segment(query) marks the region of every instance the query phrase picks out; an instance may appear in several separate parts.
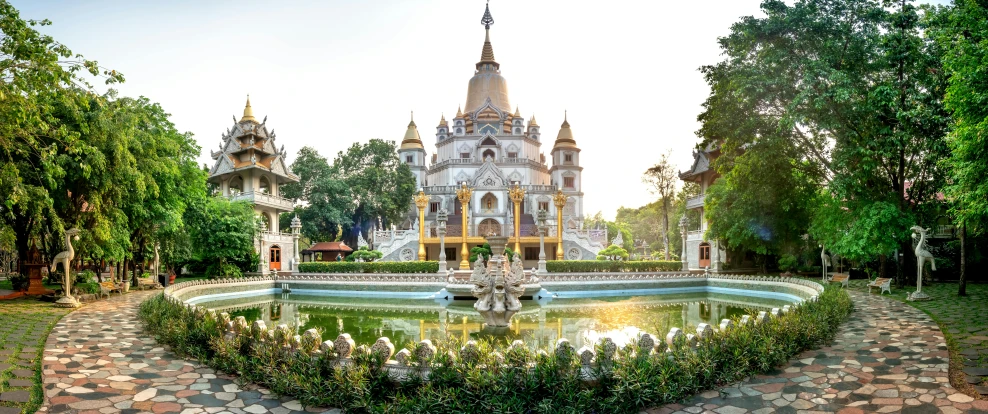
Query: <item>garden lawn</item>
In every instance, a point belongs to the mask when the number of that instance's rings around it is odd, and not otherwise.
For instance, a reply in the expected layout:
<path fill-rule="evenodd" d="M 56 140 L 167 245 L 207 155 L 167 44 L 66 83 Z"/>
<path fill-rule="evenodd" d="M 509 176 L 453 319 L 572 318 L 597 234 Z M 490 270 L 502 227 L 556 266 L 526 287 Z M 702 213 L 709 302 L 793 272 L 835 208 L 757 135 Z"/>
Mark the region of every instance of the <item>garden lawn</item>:
<path fill-rule="evenodd" d="M 41 358 L 47 337 L 57 321 L 72 309 L 55 308 L 52 304 L 28 298 L 0 301 L 0 342 L 0 414 L 27 413 L 34 413 L 41 404 L 43 397 L 41 378 Z"/>
<path fill-rule="evenodd" d="M 951 381 L 954 387 L 972 396 L 980 395 L 980 398 L 988 398 L 988 284 L 967 284 L 967 296 L 961 297 L 957 295 L 958 287 L 957 283 L 937 283 L 930 286 L 924 286 L 923 291 L 932 297 L 932 301 L 918 302 L 906 302 L 930 315 L 939 325 L 945 335 L 950 352 L 951 370 Z M 893 297 L 898 300 L 906 301 L 907 295 L 916 290 L 914 285 L 899 289 L 893 288 Z"/>

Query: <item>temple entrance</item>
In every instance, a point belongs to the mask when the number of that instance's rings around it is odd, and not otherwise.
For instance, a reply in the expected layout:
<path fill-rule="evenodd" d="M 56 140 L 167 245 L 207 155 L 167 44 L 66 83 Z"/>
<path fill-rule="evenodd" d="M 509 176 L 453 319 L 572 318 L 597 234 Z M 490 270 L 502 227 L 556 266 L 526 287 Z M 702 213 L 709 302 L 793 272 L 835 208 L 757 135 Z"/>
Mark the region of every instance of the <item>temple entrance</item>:
<path fill-rule="evenodd" d="M 501 225 L 496 220 L 488 218 L 483 220 L 478 227 L 479 235 L 484 236 L 492 235 L 497 236 L 501 236 Z"/>
<path fill-rule="evenodd" d="M 281 250 L 279 246 L 272 246 L 269 250 L 269 269 L 281 271 Z"/>
<path fill-rule="evenodd" d="M 705 242 L 700 244 L 698 257 L 699 259 L 699 267 L 701 268 L 710 267 L 710 244 Z"/>

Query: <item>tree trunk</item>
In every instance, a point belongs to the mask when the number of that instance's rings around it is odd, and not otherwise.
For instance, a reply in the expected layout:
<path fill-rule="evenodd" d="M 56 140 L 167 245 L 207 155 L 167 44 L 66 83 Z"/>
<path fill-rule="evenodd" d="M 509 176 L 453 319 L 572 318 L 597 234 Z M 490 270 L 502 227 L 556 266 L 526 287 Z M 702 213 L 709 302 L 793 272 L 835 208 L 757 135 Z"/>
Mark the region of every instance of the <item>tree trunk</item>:
<path fill-rule="evenodd" d="M 132 272 L 128 281 L 126 282 L 130 284 L 130 286 L 134 286 L 134 281 L 135 281 L 138 274 L 137 271 L 138 267 L 137 264 L 137 260 L 133 260 L 131 261 L 132 265 Z"/>
<path fill-rule="evenodd" d="M 879 272 L 879 277 L 882 278 L 886 278 L 887 270 L 887 256 L 883 254 L 879 256 L 880 263 Z"/>
<path fill-rule="evenodd" d="M 960 250 L 960 269 L 958 292 L 958 296 L 966 296 L 966 224 L 962 224 L 959 232 Z"/>
<path fill-rule="evenodd" d="M 664 255 L 664 261 L 670 261 L 670 251 L 668 231 L 669 230 L 668 209 L 668 197 L 663 197 L 663 233 Z"/>

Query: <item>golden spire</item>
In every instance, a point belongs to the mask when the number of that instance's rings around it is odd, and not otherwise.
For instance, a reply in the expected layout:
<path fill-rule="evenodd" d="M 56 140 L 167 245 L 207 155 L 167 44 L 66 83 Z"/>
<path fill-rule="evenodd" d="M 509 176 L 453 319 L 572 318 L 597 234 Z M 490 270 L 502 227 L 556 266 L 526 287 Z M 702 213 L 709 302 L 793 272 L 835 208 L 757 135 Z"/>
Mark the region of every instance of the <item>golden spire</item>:
<path fill-rule="evenodd" d="M 492 64 L 496 69 L 499 66 L 495 60 L 489 34 L 490 27 L 494 22 L 489 9 L 489 4 L 485 7 L 485 11 L 481 22 L 485 27 L 485 41 L 483 46 L 481 60 L 477 64 L 477 68 L 479 71 L 484 64 Z"/>
<path fill-rule="evenodd" d="M 564 120 L 558 133 L 554 144 L 553 149 L 564 147 L 572 148 L 576 148 L 576 145 L 570 125 L 568 122 L 568 116 L 564 111 Z"/>
<path fill-rule="evenodd" d="M 459 118 L 463 117 L 463 114 L 461 110 L 461 108 L 458 104 L 458 108 L 457 112 L 456 117 Z"/>
<path fill-rule="evenodd" d="M 249 93 L 247 97 L 246 105 L 244 109 L 242 119 L 238 122 L 252 121 L 257 122 L 253 115 L 252 109 L 249 98 Z"/>
<path fill-rule="evenodd" d="M 413 118 L 413 111 L 412 113 L 412 118 L 409 123 L 405 134 L 400 146 L 400 149 L 424 149 L 420 136 Z"/>
<path fill-rule="evenodd" d="M 514 117 L 520 118 L 521 116 L 520 111 L 518 106 L 516 106 L 516 110 L 513 116 Z"/>
<path fill-rule="evenodd" d="M 529 122 L 529 126 L 538 126 L 536 119 L 534 115 L 535 114 L 533 114 Z"/>
<path fill-rule="evenodd" d="M 439 124 L 441 126 L 446 126 L 448 125 L 446 120 L 445 119 L 444 114 L 441 115 L 441 120 Z"/>

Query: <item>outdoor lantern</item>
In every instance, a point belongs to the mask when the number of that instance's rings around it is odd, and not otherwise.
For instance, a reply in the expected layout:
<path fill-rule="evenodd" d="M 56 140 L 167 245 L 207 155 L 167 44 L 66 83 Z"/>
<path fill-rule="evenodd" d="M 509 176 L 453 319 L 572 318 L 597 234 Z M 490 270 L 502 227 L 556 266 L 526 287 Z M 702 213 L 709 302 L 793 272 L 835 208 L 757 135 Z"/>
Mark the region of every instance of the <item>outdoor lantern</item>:
<path fill-rule="evenodd" d="M 447 221 L 448 219 L 448 215 L 446 209 L 440 209 L 437 215 L 437 218 L 438 228 L 441 229 L 445 230 Z"/>
<path fill-rule="evenodd" d="M 687 231 L 688 221 L 686 215 L 684 214 L 681 218 L 679 222 L 679 228 L 684 235 Z"/>

